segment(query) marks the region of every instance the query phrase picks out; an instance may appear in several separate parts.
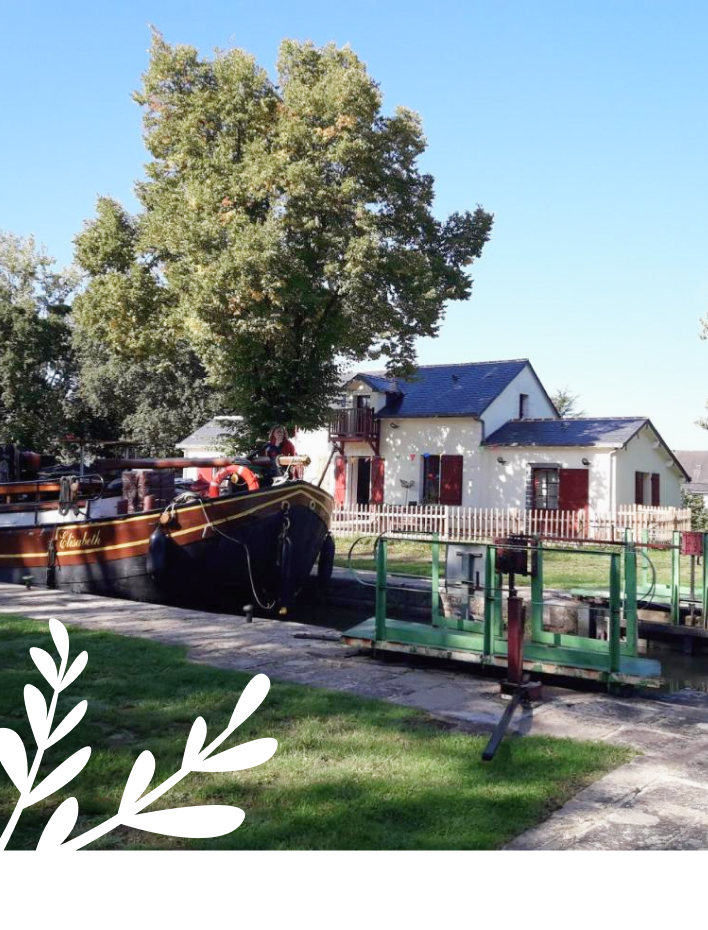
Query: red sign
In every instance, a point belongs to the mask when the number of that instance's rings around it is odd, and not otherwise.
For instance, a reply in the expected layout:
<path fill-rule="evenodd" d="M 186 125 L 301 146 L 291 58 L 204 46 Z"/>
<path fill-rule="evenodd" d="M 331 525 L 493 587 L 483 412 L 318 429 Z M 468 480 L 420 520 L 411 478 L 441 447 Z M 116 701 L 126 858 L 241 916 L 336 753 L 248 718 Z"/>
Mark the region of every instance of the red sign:
<path fill-rule="evenodd" d="M 699 532 L 683 532 L 681 535 L 681 555 L 703 556 L 703 533 Z"/>

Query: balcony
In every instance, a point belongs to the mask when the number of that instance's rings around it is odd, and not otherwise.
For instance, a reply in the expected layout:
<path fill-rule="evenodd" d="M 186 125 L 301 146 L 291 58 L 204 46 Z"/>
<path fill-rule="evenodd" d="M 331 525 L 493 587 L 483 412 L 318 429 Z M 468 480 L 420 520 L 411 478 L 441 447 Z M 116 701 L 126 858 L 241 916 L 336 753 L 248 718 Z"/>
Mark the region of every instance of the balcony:
<path fill-rule="evenodd" d="M 377 455 L 379 447 L 379 439 L 380 421 L 374 417 L 374 411 L 370 408 L 362 407 L 360 408 L 348 408 L 332 411 L 329 424 L 329 441 L 338 443 L 353 442 L 368 442 Z"/>

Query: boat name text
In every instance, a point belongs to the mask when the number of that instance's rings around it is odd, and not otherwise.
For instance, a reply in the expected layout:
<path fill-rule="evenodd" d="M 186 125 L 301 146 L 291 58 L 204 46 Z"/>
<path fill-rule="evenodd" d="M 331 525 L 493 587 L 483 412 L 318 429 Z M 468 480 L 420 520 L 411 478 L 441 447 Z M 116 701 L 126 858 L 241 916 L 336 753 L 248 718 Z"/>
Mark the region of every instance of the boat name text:
<path fill-rule="evenodd" d="M 89 531 L 85 531 L 78 533 L 72 530 L 66 530 L 59 533 L 57 539 L 57 547 L 59 551 L 76 550 L 99 546 L 101 542 L 101 535 L 99 530 Z"/>

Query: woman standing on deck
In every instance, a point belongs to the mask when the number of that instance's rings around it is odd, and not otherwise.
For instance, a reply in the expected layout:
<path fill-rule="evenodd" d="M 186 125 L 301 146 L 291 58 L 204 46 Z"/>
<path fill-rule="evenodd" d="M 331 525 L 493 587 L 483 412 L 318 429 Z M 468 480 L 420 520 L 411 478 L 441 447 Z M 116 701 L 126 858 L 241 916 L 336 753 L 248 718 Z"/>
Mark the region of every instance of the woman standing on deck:
<path fill-rule="evenodd" d="M 281 455 L 294 456 L 296 453 L 295 447 L 289 439 L 286 429 L 281 426 L 274 426 L 271 431 L 268 443 L 264 447 L 263 454 L 269 457 L 274 465 L 277 457 Z"/>

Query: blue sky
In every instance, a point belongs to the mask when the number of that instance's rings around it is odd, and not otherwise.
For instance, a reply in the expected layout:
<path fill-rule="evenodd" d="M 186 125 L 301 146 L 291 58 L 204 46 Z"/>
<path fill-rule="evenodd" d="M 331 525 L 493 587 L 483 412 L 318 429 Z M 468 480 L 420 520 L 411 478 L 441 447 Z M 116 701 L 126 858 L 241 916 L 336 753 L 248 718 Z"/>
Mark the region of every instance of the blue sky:
<path fill-rule="evenodd" d="M 140 113 L 130 96 L 147 64 L 150 22 L 171 42 L 190 43 L 209 55 L 214 47 L 244 47 L 272 72 L 282 37 L 351 44 L 383 89 L 386 109 L 402 103 L 421 113 L 429 143 L 423 166 L 436 177 L 438 215 L 482 205 L 496 216 L 492 238 L 474 269 L 474 295 L 468 303 L 450 307 L 439 338 L 419 343 L 421 363 L 529 357 L 548 390 L 568 385 L 590 416 L 648 415 L 672 448 L 708 448 L 708 432 L 694 426 L 708 399 L 708 343 L 699 341 L 699 319 L 708 309 L 708 118 L 708 3 L 625 0 L 414 2 L 361 2 L 350 8 L 330 2 L 189 2 L 29 2 L 3 5 L 0 56 L 3 103 L 0 113 L 0 229 L 34 237 L 64 265 L 72 259 L 72 239 L 93 213 L 97 196 L 108 193 L 136 210 L 131 188 L 146 158 L 141 139 Z"/>

